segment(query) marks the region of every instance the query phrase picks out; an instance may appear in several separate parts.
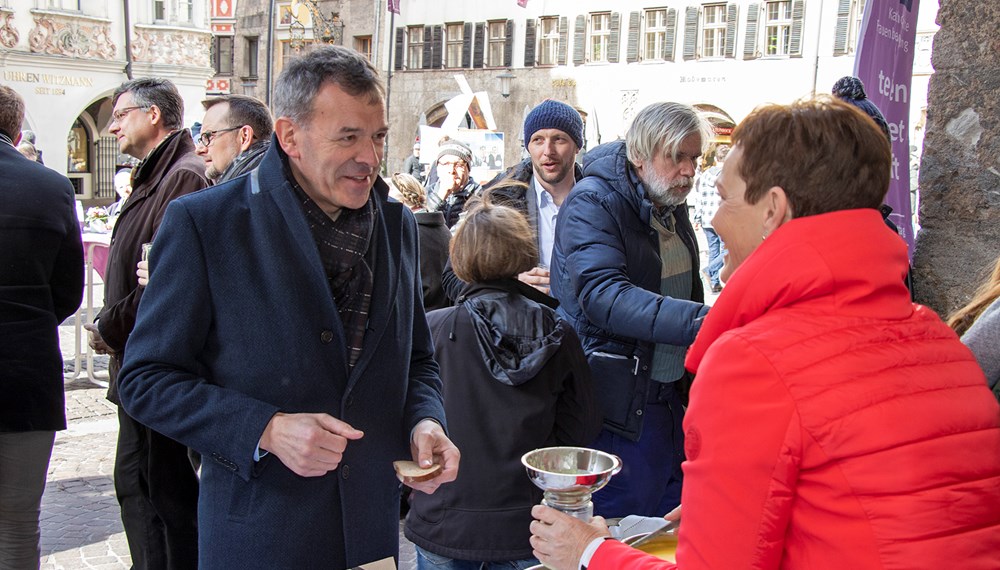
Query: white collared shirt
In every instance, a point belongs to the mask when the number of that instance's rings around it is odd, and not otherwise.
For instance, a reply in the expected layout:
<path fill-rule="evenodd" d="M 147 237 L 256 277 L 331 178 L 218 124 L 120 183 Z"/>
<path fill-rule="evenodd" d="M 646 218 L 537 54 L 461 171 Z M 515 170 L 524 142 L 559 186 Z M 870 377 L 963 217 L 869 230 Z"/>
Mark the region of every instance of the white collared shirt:
<path fill-rule="evenodd" d="M 554 236 L 557 216 L 559 211 L 559 206 L 555 204 L 551 195 L 542 185 L 538 177 L 534 175 L 533 186 L 535 190 L 538 213 L 538 224 L 537 228 L 539 249 L 539 266 L 549 269 L 554 240 Z"/>

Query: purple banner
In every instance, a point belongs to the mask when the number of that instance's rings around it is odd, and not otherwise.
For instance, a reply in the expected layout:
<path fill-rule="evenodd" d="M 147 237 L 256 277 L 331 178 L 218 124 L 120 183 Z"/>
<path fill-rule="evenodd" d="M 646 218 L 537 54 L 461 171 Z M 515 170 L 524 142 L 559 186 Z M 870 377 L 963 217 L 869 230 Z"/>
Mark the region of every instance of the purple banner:
<path fill-rule="evenodd" d="M 907 243 L 912 261 L 914 242 L 910 193 L 910 156 L 909 131 L 911 90 L 917 19 L 919 0 L 868 0 L 862 28 L 862 37 L 856 54 L 855 75 L 863 81 L 869 99 L 881 110 L 888 124 L 892 141 L 892 171 L 886 203 L 894 209 L 890 219 L 898 226 L 900 233 Z"/>
<path fill-rule="evenodd" d="M 388 12 L 396 14 L 400 14 L 400 0 L 387 0 L 387 6 Z"/>

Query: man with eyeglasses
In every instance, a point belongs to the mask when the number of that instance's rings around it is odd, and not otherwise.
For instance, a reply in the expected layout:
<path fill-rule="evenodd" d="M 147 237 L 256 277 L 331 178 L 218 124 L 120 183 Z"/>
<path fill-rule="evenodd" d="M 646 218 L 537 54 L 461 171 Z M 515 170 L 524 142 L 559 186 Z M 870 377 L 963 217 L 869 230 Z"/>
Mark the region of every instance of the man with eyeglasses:
<path fill-rule="evenodd" d="M 472 150 L 464 143 L 454 139 L 449 139 L 440 145 L 436 163 L 437 180 L 428 189 L 427 198 L 428 208 L 444 213 L 447 227 L 451 228 L 457 223 L 466 203 L 471 196 L 479 192 L 481 186 L 470 177 L 470 167 L 472 163 Z"/>
<path fill-rule="evenodd" d="M 114 476 L 115 486 L 134 569 L 184 569 L 197 567 L 197 514 L 198 481 L 188 457 L 187 448 L 134 420 L 121 408 L 117 388 L 117 377 L 123 361 L 126 344 L 134 326 L 143 289 L 137 285 L 136 266 L 141 258 L 143 244 L 152 242 L 168 204 L 175 198 L 209 186 L 204 162 L 197 156 L 190 132 L 182 127 L 183 101 L 174 84 L 165 79 L 143 78 L 128 81 L 115 90 L 109 133 L 117 138 L 120 151 L 142 160 L 133 171 L 131 195 L 122 207 L 114 229 L 106 273 L 104 306 L 93 325 L 86 325 L 91 334 L 91 346 L 99 353 L 109 353 L 111 380 L 107 398 L 119 405 L 118 417 L 120 425 Z"/>
<path fill-rule="evenodd" d="M 196 152 L 205 161 L 205 175 L 217 185 L 254 170 L 260 162 L 269 146 L 273 125 L 269 109 L 256 98 L 242 95 L 224 95 L 201 102 L 206 111 L 201 132 L 197 139 Z"/>

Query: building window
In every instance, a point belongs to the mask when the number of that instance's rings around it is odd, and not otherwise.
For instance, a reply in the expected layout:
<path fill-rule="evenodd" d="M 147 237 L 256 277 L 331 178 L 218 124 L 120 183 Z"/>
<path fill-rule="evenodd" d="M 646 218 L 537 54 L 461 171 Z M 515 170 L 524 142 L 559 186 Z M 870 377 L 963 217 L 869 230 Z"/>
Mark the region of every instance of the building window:
<path fill-rule="evenodd" d="M 487 66 L 492 67 L 501 67 L 505 64 L 506 34 L 507 22 L 505 21 L 492 21 L 488 23 L 488 51 Z"/>
<path fill-rule="evenodd" d="M 420 69 L 423 67 L 424 35 L 424 26 L 411 26 L 407 28 L 407 67 L 410 69 Z"/>
<path fill-rule="evenodd" d="M 724 56 L 727 24 L 726 17 L 726 4 L 712 4 L 703 6 L 701 58 L 720 58 Z"/>
<path fill-rule="evenodd" d="M 792 0 L 767 1 L 765 11 L 765 56 L 785 56 L 790 55 L 790 46 L 792 22 Z"/>
<path fill-rule="evenodd" d="M 853 53 L 856 51 L 861 38 L 862 27 L 866 2 L 866 0 L 853 0 L 852 5 L 852 11 L 850 24 L 849 51 Z"/>
<path fill-rule="evenodd" d="M 177 22 L 182 23 L 192 23 L 192 0 L 178 0 L 177 5 Z"/>
<path fill-rule="evenodd" d="M 445 30 L 446 36 L 446 68 L 461 68 L 462 56 L 464 37 L 464 23 L 448 23 Z"/>
<path fill-rule="evenodd" d="M 217 75 L 232 75 L 233 71 L 233 54 L 234 40 L 233 36 L 215 36 L 213 48 L 214 62 L 214 67 Z"/>
<path fill-rule="evenodd" d="M 306 42 L 302 47 L 298 48 L 292 46 L 292 41 L 279 41 L 280 47 L 277 51 L 278 53 L 274 60 L 274 67 L 273 71 L 275 78 L 279 75 L 283 68 L 294 59 L 305 55 L 311 52 L 315 47 L 324 45 L 312 42 Z"/>
<path fill-rule="evenodd" d="M 588 54 L 590 62 L 607 62 L 611 31 L 610 20 L 610 13 L 594 13 L 590 15 L 590 25 L 588 46 L 589 46 Z"/>
<path fill-rule="evenodd" d="M 665 45 L 667 33 L 667 9 L 653 9 L 645 11 L 645 27 L 643 47 L 644 47 L 643 59 L 652 60 L 657 60 L 662 59 L 665 52 Z"/>
<path fill-rule="evenodd" d="M 152 5 L 153 21 L 166 21 L 166 0 L 153 0 Z"/>
<path fill-rule="evenodd" d="M 540 20 L 540 30 L 539 39 L 540 43 L 539 56 L 539 63 L 542 65 L 556 65 L 558 61 L 558 53 L 560 36 L 558 26 L 558 17 L 542 17 Z"/>
<path fill-rule="evenodd" d="M 370 62 L 372 59 L 372 36 L 368 35 L 369 36 L 355 36 L 354 41 L 354 49 L 366 57 Z"/>
<path fill-rule="evenodd" d="M 45 6 L 50 9 L 59 10 L 65 10 L 80 11 L 80 0 L 47 0 Z M 0 4 L 7 7 L 7 3 Z"/>
<path fill-rule="evenodd" d="M 308 28 L 312 27 L 311 18 L 308 8 L 303 3 L 296 4 L 294 12 L 292 4 L 288 3 L 281 3 L 277 5 L 278 15 L 278 20 L 277 25 L 285 29 L 294 23 L 302 24 L 303 27 Z"/>
<path fill-rule="evenodd" d="M 246 46 L 247 76 L 253 78 L 257 78 L 259 69 L 258 65 L 259 59 L 259 39 L 256 37 L 248 37 L 246 40 Z"/>

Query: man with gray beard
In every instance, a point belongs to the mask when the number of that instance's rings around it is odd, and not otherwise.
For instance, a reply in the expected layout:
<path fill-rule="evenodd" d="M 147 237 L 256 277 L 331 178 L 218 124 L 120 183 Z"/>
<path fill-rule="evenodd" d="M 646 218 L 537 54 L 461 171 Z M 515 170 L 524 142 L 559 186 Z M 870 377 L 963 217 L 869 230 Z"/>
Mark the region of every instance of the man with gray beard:
<path fill-rule="evenodd" d="M 685 201 L 690 192 L 697 160 L 711 132 L 707 122 L 690 106 L 674 103 L 657 103 L 643 109 L 634 120 L 624 140 L 598 146 L 584 157 L 584 175 L 560 207 L 551 264 L 551 291 L 560 303 L 559 314 L 574 325 L 590 364 L 599 401 L 603 407 L 604 429 L 592 447 L 619 455 L 625 467 L 601 492 L 594 495 L 595 514 L 609 518 L 634 514 L 661 516 L 678 506 L 681 492 L 683 449 L 683 408 L 689 383 L 683 364 L 685 352 L 696 336 L 705 313 L 697 243 Z"/>

